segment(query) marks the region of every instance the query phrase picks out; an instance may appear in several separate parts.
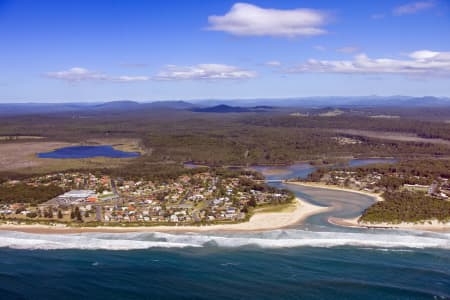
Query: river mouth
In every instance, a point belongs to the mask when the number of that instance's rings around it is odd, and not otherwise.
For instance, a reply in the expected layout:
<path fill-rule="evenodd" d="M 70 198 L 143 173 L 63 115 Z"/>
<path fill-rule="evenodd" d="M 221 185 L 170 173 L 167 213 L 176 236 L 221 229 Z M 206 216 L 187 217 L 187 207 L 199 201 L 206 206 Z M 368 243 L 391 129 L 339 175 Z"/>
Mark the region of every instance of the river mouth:
<path fill-rule="evenodd" d="M 359 216 L 368 207 L 375 203 L 376 201 L 373 197 L 345 191 L 330 190 L 322 188 L 303 186 L 288 183 L 278 184 L 278 187 L 285 188 L 295 193 L 296 196 L 312 204 L 330 208 L 327 211 L 310 216 L 303 223 L 291 228 L 301 229 L 316 230 L 321 231 L 326 230 L 343 231 L 359 231 L 362 229 L 346 228 L 329 222 L 329 218 L 353 218 Z"/>
<path fill-rule="evenodd" d="M 283 167 L 279 166 L 255 166 L 250 169 L 260 172 L 264 175 L 269 185 L 278 188 L 287 189 L 293 192 L 298 197 L 312 204 L 320 206 L 329 207 L 328 211 L 313 215 L 309 217 L 301 224 L 289 227 L 295 229 L 302 229 L 322 231 L 326 230 L 339 231 L 351 231 L 353 232 L 368 229 L 350 228 L 346 228 L 329 222 L 329 218 L 353 218 L 359 216 L 368 207 L 377 202 L 373 197 L 366 195 L 344 191 L 332 190 L 316 187 L 311 187 L 279 182 L 276 181 L 297 178 L 303 179 L 316 170 L 316 167 L 306 163 L 301 163 Z M 355 159 L 348 162 L 348 166 L 355 167 L 383 163 L 392 163 L 397 161 L 394 159 L 385 159 L 376 158 L 372 159 Z"/>

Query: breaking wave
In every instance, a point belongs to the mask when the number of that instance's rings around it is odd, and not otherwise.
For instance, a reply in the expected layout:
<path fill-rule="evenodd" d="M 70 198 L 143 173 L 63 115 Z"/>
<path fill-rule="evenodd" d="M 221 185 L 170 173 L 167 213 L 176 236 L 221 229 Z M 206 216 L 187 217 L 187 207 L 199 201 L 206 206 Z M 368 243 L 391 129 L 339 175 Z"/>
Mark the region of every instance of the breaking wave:
<path fill-rule="evenodd" d="M 363 248 L 389 249 L 420 248 L 450 249 L 450 233 L 431 233 L 419 232 L 415 233 L 403 231 L 357 232 L 317 232 L 291 229 L 289 230 L 278 230 L 269 232 L 248 234 L 200 234 L 188 233 L 180 234 L 158 233 L 94 233 L 72 234 L 33 234 L 8 231 L 0 232 L 0 247 L 5 247 L 17 249 L 39 249 L 43 250 L 66 249 L 101 250 L 133 250 L 155 248 L 217 247 L 228 248 L 249 247 L 272 248 L 315 247 L 324 247 L 353 246 Z"/>

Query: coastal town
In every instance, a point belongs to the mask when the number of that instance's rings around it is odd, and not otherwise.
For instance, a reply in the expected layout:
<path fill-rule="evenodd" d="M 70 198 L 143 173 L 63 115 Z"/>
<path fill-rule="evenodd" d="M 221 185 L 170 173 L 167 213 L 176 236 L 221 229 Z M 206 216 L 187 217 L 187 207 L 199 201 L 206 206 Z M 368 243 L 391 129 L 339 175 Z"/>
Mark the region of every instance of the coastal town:
<path fill-rule="evenodd" d="M 0 205 L 0 219 L 9 224 L 25 222 L 95 225 L 131 225 L 135 224 L 144 226 L 159 225 L 234 223 L 247 220 L 255 207 L 287 203 L 293 200 L 293 195 L 287 191 L 271 188 L 257 181 L 254 174 L 224 175 L 208 171 L 189 175 L 184 175 L 174 179 L 161 182 L 115 178 L 106 175 L 76 172 L 58 173 L 33 177 L 23 180 L 14 180 L 3 182 L 3 186 L 25 185 L 29 187 L 59 187 L 64 192 L 41 203 L 28 203 L 19 199 L 12 203 Z"/>

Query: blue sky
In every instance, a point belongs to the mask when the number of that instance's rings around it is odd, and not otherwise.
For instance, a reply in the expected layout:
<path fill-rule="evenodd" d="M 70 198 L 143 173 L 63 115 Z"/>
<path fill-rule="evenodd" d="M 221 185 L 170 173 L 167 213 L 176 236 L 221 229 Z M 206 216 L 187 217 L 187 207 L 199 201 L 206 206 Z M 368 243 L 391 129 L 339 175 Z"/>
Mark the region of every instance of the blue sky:
<path fill-rule="evenodd" d="M 140 101 L 178 99 L 306 97 L 304 96 L 405 95 L 419 96 L 424 95 L 450 96 L 450 0 L 397 1 L 323 0 L 302 1 L 290 0 L 238 2 L 234 1 L 179 0 L 175 1 L 82 1 L 19 1 L 0 0 L 0 102 L 78 102 L 128 99 Z"/>

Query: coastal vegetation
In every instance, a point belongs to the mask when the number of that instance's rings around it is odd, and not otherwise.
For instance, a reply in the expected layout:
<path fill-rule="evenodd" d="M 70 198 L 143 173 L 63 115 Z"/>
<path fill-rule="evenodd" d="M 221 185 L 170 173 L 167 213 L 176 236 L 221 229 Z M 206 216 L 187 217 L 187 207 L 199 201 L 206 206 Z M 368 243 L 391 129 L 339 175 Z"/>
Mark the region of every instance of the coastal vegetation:
<path fill-rule="evenodd" d="M 427 195 L 423 192 L 415 191 L 396 191 L 394 192 L 387 192 L 382 195 L 384 201 L 376 203 L 364 211 L 359 220 L 360 221 L 368 223 L 388 223 L 397 224 L 403 222 L 414 223 L 432 220 L 437 220 L 441 222 L 446 222 L 450 220 L 450 201 L 446 201 Z"/>
<path fill-rule="evenodd" d="M 34 205 L 47 201 L 61 194 L 66 190 L 56 185 L 42 185 L 34 186 L 22 183 L 15 184 L 0 184 L 0 204 L 8 204 L 20 202 L 27 203 Z"/>
<path fill-rule="evenodd" d="M 450 220 L 450 160 L 428 160 L 407 160 L 389 164 L 377 164 L 358 167 L 321 168 L 308 175 L 307 181 L 319 182 L 331 185 L 336 185 L 357 190 L 381 193 L 384 201 L 378 202 L 365 210 L 359 221 L 371 223 L 382 223 L 419 222 L 433 220 L 444 222 Z"/>
<path fill-rule="evenodd" d="M 449 141 L 450 123 L 416 120 L 412 118 L 388 119 L 371 118 L 355 114 L 351 111 L 345 109 L 341 115 L 322 117 L 319 112 L 306 112 L 305 116 L 291 116 L 293 109 L 273 109 L 263 113 L 252 112 L 219 114 L 215 113 L 195 112 L 177 109 L 148 109 L 124 111 L 115 110 L 98 112 L 94 111 L 79 112 L 75 114 L 63 113 L 21 116 L 8 116 L 0 119 L 0 136 L 38 136 L 44 138 L 37 140 L 0 140 L 0 153 L 5 153 L 4 160 L 0 159 L 0 171 L 17 172 L 31 174 L 74 169 L 119 169 L 123 172 L 137 173 L 141 169 L 145 169 L 140 174 L 160 174 L 163 169 L 180 170 L 184 162 L 188 161 L 212 166 L 235 165 L 243 166 L 257 164 L 287 164 L 299 161 L 329 161 L 351 157 L 390 156 L 414 159 L 450 156 L 450 146 L 444 143 L 436 143 L 429 138 L 437 138 Z M 43 160 L 35 157 L 35 153 L 47 150 L 51 142 L 63 145 L 86 144 L 96 140 L 101 144 L 122 144 L 121 149 L 134 149 L 138 147 L 143 155 L 137 158 L 121 160 L 116 159 L 60 160 Z M 403 134 L 416 135 L 422 139 L 417 141 L 385 138 L 387 132 L 395 133 L 395 137 Z M 348 130 L 363 130 L 381 133 L 374 137 L 355 134 Z M 388 110 L 376 114 L 390 114 Z"/>

